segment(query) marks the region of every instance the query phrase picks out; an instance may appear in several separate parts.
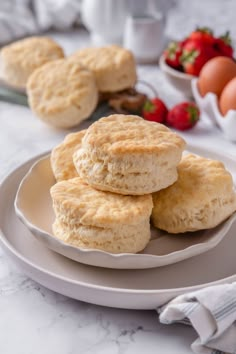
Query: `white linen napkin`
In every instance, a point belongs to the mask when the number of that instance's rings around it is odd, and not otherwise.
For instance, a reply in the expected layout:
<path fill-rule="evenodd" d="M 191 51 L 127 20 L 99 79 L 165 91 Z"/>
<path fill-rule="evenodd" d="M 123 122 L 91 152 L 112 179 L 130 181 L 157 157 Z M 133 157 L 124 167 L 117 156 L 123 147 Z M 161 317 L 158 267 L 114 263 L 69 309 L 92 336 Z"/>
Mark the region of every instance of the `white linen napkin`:
<path fill-rule="evenodd" d="M 74 24 L 80 23 L 81 0 L 0 0 L 0 43 L 3 44 L 16 39 L 29 35 L 36 34 L 51 28 L 60 29 L 66 29 L 70 27 Z"/>
<path fill-rule="evenodd" d="M 231 284 L 217 285 L 179 296 L 174 299 L 167 304 L 158 309 L 160 322 L 164 324 L 170 324 L 179 322 L 193 326 L 198 335 L 197 340 L 191 346 L 193 351 L 198 354 L 215 354 L 236 353 L 236 283 Z"/>

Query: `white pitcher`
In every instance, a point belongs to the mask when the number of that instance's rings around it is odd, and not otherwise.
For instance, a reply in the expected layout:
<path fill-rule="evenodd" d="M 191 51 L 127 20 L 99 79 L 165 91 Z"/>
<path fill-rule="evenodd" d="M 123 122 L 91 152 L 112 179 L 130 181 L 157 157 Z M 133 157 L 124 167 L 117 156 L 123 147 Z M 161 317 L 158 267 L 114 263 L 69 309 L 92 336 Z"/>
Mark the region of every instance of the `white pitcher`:
<path fill-rule="evenodd" d="M 81 9 L 82 15 L 82 20 L 87 29 L 90 31 L 92 41 L 94 45 L 121 44 L 126 17 L 129 11 L 129 4 L 127 0 L 83 0 Z"/>

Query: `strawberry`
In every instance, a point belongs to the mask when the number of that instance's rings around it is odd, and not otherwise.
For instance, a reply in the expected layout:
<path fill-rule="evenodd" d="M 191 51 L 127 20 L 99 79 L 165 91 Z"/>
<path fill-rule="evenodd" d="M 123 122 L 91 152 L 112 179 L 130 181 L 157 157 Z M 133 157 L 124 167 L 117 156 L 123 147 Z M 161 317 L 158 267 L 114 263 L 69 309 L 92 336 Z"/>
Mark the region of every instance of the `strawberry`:
<path fill-rule="evenodd" d="M 206 62 L 219 54 L 213 47 L 208 44 L 195 40 L 188 40 L 183 47 L 183 52 L 180 58 L 180 60 L 183 66 L 185 72 L 191 75 L 198 76 L 201 69 Z"/>
<path fill-rule="evenodd" d="M 186 130 L 191 128 L 196 124 L 199 119 L 199 117 L 200 113 L 198 108 L 195 103 L 189 102 L 184 102 L 174 106 L 168 113 L 166 121 L 168 125 L 173 127 L 179 130 Z"/>
<path fill-rule="evenodd" d="M 197 27 L 196 30 L 191 33 L 188 38 L 190 40 L 196 40 L 206 44 L 213 45 L 214 41 L 213 31 L 210 28 L 206 27 Z"/>
<path fill-rule="evenodd" d="M 147 100 L 144 105 L 142 114 L 143 118 L 147 120 L 156 122 L 160 123 L 164 123 L 166 121 L 167 113 L 168 115 L 168 110 L 164 102 L 160 99 L 156 97 L 150 100 Z"/>
<path fill-rule="evenodd" d="M 214 48 L 218 51 L 220 55 L 223 55 L 228 57 L 233 58 L 233 53 L 232 42 L 229 31 L 227 31 L 224 35 L 220 37 L 215 39 Z"/>
<path fill-rule="evenodd" d="M 167 64 L 173 68 L 177 69 L 181 69 L 181 66 L 180 57 L 182 53 L 182 47 L 180 42 L 176 42 L 176 41 L 170 43 L 167 48 L 164 52 L 165 60 Z"/>

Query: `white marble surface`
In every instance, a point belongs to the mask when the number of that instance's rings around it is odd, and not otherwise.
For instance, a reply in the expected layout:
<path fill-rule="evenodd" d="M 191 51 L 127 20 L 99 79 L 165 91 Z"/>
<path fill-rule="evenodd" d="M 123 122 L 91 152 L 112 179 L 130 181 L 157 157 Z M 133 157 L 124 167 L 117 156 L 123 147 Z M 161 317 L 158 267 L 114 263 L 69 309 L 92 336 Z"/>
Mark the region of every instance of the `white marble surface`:
<path fill-rule="evenodd" d="M 95 353 L 100 354 L 139 354 L 143 353 L 182 354 L 191 353 L 190 345 L 196 336 L 192 329 L 182 325 L 168 326 L 160 325 L 155 311 L 133 311 L 113 309 L 97 306 L 72 300 L 46 289 L 28 278 L 18 269 L 13 265 L 0 249 L 0 354 L 76 354 L 80 353 L 89 354 Z M 18 165 L 36 154 L 50 149 L 61 140 L 67 132 L 56 130 L 45 125 L 35 118 L 29 109 L 21 106 L 0 102 L 0 179 L 5 176 Z M 208 121 L 202 119 L 195 129 L 183 134 L 187 141 L 236 155 L 236 145 L 224 139 L 221 133 Z M 180 102 L 183 98 L 169 86 L 165 82 L 157 67 L 139 67 L 139 77 L 150 81 L 170 106 L 176 102 Z M 56 38 L 63 44 L 68 53 L 77 47 L 86 45 L 89 41 L 85 32 L 71 34 L 55 34 Z"/>

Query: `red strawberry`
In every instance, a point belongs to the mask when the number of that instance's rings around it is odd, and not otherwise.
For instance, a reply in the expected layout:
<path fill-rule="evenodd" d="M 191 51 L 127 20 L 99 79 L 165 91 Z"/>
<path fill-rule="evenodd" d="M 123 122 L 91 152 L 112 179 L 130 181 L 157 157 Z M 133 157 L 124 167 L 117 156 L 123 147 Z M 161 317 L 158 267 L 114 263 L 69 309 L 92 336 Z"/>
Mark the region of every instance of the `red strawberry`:
<path fill-rule="evenodd" d="M 223 55 L 228 57 L 233 58 L 233 53 L 232 42 L 229 31 L 227 31 L 224 35 L 220 37 L 215 39 L 214 48 L 218 51 L 220 55 Z"/>
<path fill-rule="evenodd" d="M 179 43 L 179 44 L 182 50 L 183 50 L 183 48 L 188 41 L 190 39 L 186 38 L 182 41 L 180 42 Z"/>
<path fill-rule="evenodd" d="M 200 113 L 198 108 L 195 103 L 189 102 L 185 102 L 178 104 L 171 109 L 168 114 L 167 117 L 166 121 L 168 125 L 173 127 L 179 130 L 186 130 L 191 128 L 196 124 L 199 119 L 199 117 Z"/>
<path fill-rule="evenodd" d="M 156 122 L 160 123 L 164 123 L 166 121 L 167 113 L 168 115 L 168 110 L 164 102 L 158 98 L 153 98 L 155 99 L 147 100 L 145 103 L 143 109 L 142 116 L 147 120 Z"/>
<path fill-rule="evenodd" d="M 183 52 L 181 56 L 180 60 L 183 66 L 185 72 L 191 75 L 198 76 L 202 67 L 207 61 L 216 56 L 220 54 L 212 47 L 205 43 L 201 43 L 200 41 L 193 40 L 189 40 L 184 46 L 183 48 Z"/>
<path fill-rule="evenodd" d="M 191 33 L 188 38 L 190 40 L 196 40 L 201 42 L 202 43 L 206 43 L 210 45 L 213 45 L 214 41 L 213 31 L 210 28 L 206 27 L 197 27 L 196 30 Z"/>
<path fill-rule="evenodd" d="M 182 53 L 182 49 L 181 42 L 171 42 L 168 46 L 164 53 L 166 63 L 170 66 L 176 69 L 180 69 L 181 67 L 180 57 Z"/>

